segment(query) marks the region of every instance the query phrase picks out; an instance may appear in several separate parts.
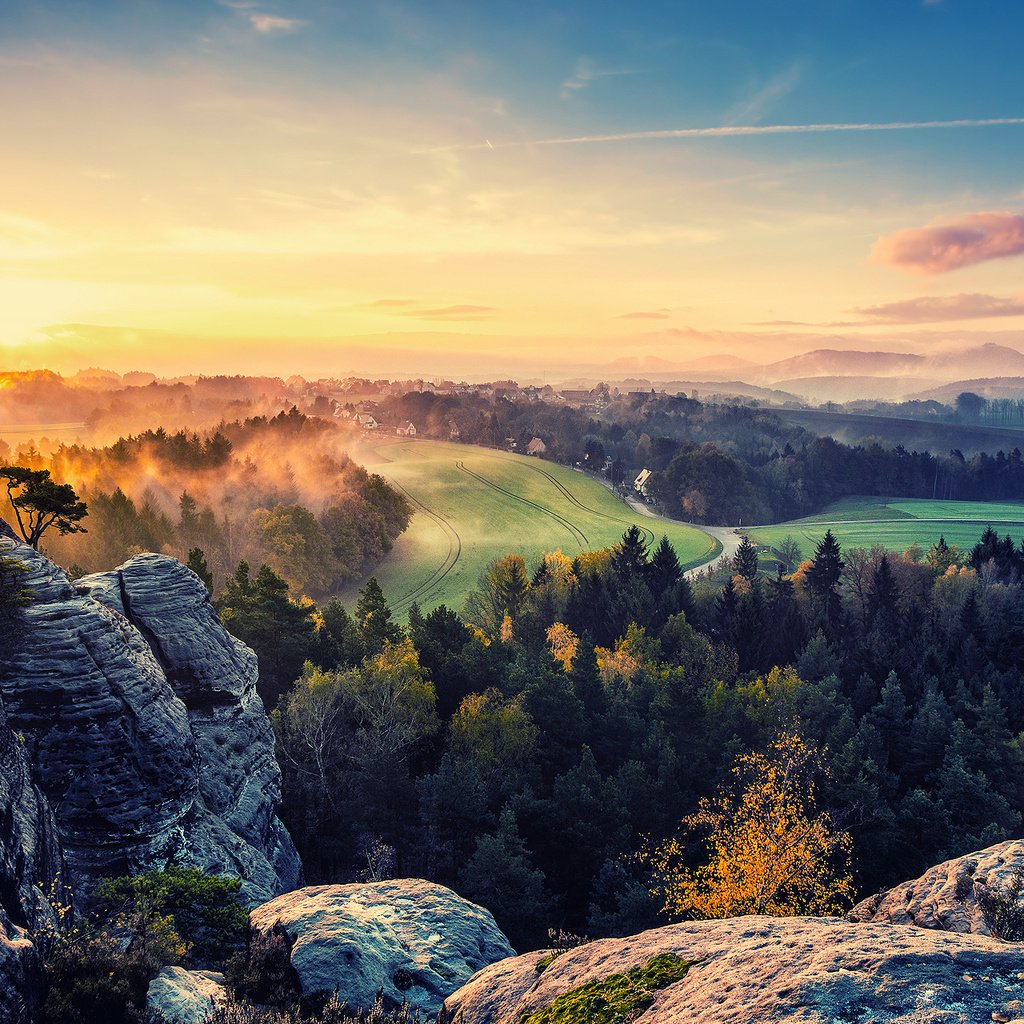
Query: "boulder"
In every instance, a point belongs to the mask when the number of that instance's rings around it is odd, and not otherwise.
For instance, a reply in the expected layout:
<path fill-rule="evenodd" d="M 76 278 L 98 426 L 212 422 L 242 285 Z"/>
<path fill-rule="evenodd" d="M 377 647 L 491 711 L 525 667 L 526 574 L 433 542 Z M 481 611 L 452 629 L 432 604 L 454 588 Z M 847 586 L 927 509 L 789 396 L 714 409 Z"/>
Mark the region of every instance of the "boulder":
<path fill-rule="evenodd" d="M 559 954 L 531 953 L 487 967 L 447 999 L 438 1024 L 528 1024 L 530 1014 L 552 1006 L 559 997 L 574 1008 L 557 1018 L 566 1024 L 584 1024 L 599 1001 L 615 997 L 599 981 L 637 969 L 650 976 L 653 958 L 668 953 L 691 963 L 683 978 L 650 990 L 628 1018 L 642 1024 L 760 1024 L 797 1020 L 805 1024 L 864 1021 L 880 1024 L 957 1024 L 1023 1018 L 1024 968 L 1019 949 L 986 937 L 883 924 L 858 924 L 839 919 L 748 917 L 673 925 L 622 939 L 600 940 Z M 627 999 L 648 987 L 635 984 Z"/>
<path fill-rule="evenodd" d="M 380 992 L 388 1006 L 406 1003 L 426 1014 L 435 1015 L 444 999 L 482 968 L 516 954 L 489 912 L 440 885 L 415 878 L 371 883 L 308 887 L 283 895 L 251 912 L 250 925 L 253 940 L 280 925 L 291 944 L 291 960 L 306 998 L 335 994 L 352 1007 L 369 1010 Z"/>
<path fill-rule="evenodd" d="M 927 870 L 921 877 L 901 884 L 862 901 L 849 914 L 850 920 L 913 924 L 921 927 L 987 935 L 991 934 L 979 903 L 979 895 L 1004 891 L 1016 870 L 1024 867 L 1024 839 L 1016 839 L 946 861 Z"/>
<path fill-rule="evenodd" d="M 26 565 L 25 585 L 34 593 L 13 643 L 0 652 L 0 692 L 13 728 L 23 733 L 37 781 L 56 813 L 69 873 L 76 890 L 90 892 L 100 877 L 141 871 L 173 862 L 243 878 L 242 898 L 253 906 L 299 885 L 301 870 L 293 843 L 276 815 L 281 783 L 270 722 L 255 689 L 257 666 L 253 652 L 228 634 L 218 620 L 202 581 L 178 561 L 162 555 L 140 555 L 116 570 L 72 583 L 64 572 L 31 547 L 4 541 L 10 555 Z"/>
<path fill-rule="evenodd" d="M 203 1024 L 216 1006 L 227 1004 L 227 996 L 223 974 L 203 971 L 190 971 L 180 967 L 165 967 L 151 980 L 147 993 L 147 1008 L 159 1014 L 169 1024 Z"/>

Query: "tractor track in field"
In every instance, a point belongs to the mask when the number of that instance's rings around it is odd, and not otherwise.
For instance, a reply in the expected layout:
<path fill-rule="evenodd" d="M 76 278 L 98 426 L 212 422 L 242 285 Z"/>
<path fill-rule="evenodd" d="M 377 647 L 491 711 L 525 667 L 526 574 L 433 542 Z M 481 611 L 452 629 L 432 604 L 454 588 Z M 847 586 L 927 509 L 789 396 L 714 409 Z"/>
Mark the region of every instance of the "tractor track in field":
<path fill-rule="evenodd" d="M 531 500 L 501 486 L 467 468 L 462 460 L 458 460 L 455 465 L 458 469 L 487 486 L 532 508 L 548 516 L 567 529 L 575 542 L 585 551 L 588 547 L 590 542 L 585 533 L 569 520 L 545 506 Z"/>
<path fill-rule="evenodd" d="M 575 506 L 588 513 L 618 524 L 628 527 L 634 525 L 643 533 L 646 541 L 652 545 L 656 539 L 653 531 L 648 528 L 629 520 L 625 520 L 591 508 L 585 505 L 580 501 L 559 481 L 551 474 L 541 469 L 537 466 L 529 466 L 529 468 L 545 477 Z"/>
<path fill-rule="evenodd" d="M 438 568 L 422 583 L 393 602 L 392 607 L 398 612 L 406 609 L 421 598 L 427 597 L 449 574 L 455 567 L 462 555 L 462 537 L 447 518 L 431 509 L 418 499 L 406 487 L 392 479 L 392 484 L 403 492 L 413 505 L 437 523 L 448 541 L 448 552 Z"/>

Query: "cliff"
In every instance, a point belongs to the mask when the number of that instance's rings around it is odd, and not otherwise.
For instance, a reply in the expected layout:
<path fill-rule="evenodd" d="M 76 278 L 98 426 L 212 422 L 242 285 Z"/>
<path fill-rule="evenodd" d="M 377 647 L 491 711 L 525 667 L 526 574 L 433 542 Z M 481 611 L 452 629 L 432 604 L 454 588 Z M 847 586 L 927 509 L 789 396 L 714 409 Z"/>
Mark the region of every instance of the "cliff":
<path fill-rule="evenodd" d="M 159 555 L 140 555 L 114 571 L 71 582 L 63 571 L 26 545 L 4 540 L 5 554 L 22 562 L 33 599 L 0 654 L 0 694 L 12 729 L 22 734 L 36 783 L 53 809 L 73 889 L 89 893 L 99 878 L 176 863 L 243 878 L 242 898 L 255 905 L 296 887 L 302 874 L 295 847 L 276 815 L 281 783 L 270 723 L 256 691 L 257 665 L 253 652 L 222 629 L 201 580 L 174 559 Z"/>

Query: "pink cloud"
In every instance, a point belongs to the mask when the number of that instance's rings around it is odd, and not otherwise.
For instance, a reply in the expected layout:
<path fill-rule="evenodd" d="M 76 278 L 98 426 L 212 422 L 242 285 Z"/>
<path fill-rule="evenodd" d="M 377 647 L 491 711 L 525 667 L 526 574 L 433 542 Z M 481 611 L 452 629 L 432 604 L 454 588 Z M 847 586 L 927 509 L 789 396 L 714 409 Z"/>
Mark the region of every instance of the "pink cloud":
<path fill-rule="evenodd" d="M 1008 257 L 1024 253 L 1024 217 L 1007 212 L 985 212 L 968 215 L 955 222 L 905 230 L 879 239 L 873 248 L 871 258 L 873 262 L 891 265 L 912 273 L 925 274 L 943 273 L 984 261 Z"/>
<path fill-rule="evenodd" d="M 852 311 L 874 322 L 887 323 L 915 323 L 938 322 L 996 317 L 1024 316 L 1024 303 L 1020 300 L 983 294 L 960 294 L 949 296 L 925 296 L 869 307 L 857 307 Z"/>

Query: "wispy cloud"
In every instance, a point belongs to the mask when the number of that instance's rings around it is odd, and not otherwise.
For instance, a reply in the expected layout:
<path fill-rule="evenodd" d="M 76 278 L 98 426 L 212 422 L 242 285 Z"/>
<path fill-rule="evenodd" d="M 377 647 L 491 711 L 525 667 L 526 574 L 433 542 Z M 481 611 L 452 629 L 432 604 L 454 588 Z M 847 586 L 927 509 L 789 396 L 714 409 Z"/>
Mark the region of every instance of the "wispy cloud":
<path fill-rule="evenodd" d="M 888 122 L 751 125 L 726 125 L 710 127 L 647 130 L 642 131 L 544 138 L 523 141 L 487 142 L 441 147 L 447 149 L 476 150 L 529 146 L 553 146 L 672 139 L 728 137 L 744 137 L 768 135 L 810 134 L 937 129 L 973 128 L 1024 125 L 1024 117 L 1006 117 L 1002 118 Z"/>
<path fill-rule="evenodd" d="M 778 100 L 793 92 L 801 80 L 803 73 L 803 65 L 798 62 L 773 76 L 769 80 L 759 87 L 746 99 L 733 108 L 726 120 L 728 124 L 759 121 Z"/>
<path fill-rule="evenodd" d="M 249 22 L 257 32 L 267 35 L 279 32 L 293 32 L 304 26 L 306 22 L 300 19 L 288 18 L 262 13 L 253 12 L 248 14 Z"/>
<path fill-rule="evenodd" d="M 403 311 L 402 315 L 417 319 L 436 320 L 477 320 L 486 318 L 495 311 L 494 307 L 480 305 L 459 304 L 438 308 Z"/>
<path fill-rule="evenodd" d="M 595 81 L 600 79 L 633 74 L 632 70 L 622 69 L 600 69 L 596 67 L 593 61 L 586 57 L 582 57 L 577 60 L 573 74 L 562 83 L 560 97 L 565 99 L 587 88 Z"/>
<path fill-rule="evenodd" d="M 671 316 L 671 311 L 666 308 L 650 311 L 635 311 L 620 315 L 617 319 L 638 319 L 642 320 L 649 319 L 669 319 Z"/>
<path fill-rule="evenodd" d="M 871 251 L 872 262 L 891 265 L 912 273 L 925 274 L 943 273 L 981 262 L 1024 254 L 1024 217 L 1007 212 L 983 212 L 968 215 L 957 221 L 901 231 L 879 239 Z"/>
<path fill-rule="evenodd" d="M 293 32 L 305 26 L 307 22 L 301 19 L 284 17 L 268 13 L 260 9 L 260 5 L 253 0 L 217 0 L 221 5 L 239 13 L 247 19 L 252 28 L 264 35 Z"/>
<path fill-rule="evenodd" d="M 900 324 L 938 322 L 1003 317 L 1024 316 L 1024 300 L 981 294 L 959 294 L 950 296 L 926 296 L 874 306 L 855 308 L 851 311 L 867 318 L 870 322 Z"/>

